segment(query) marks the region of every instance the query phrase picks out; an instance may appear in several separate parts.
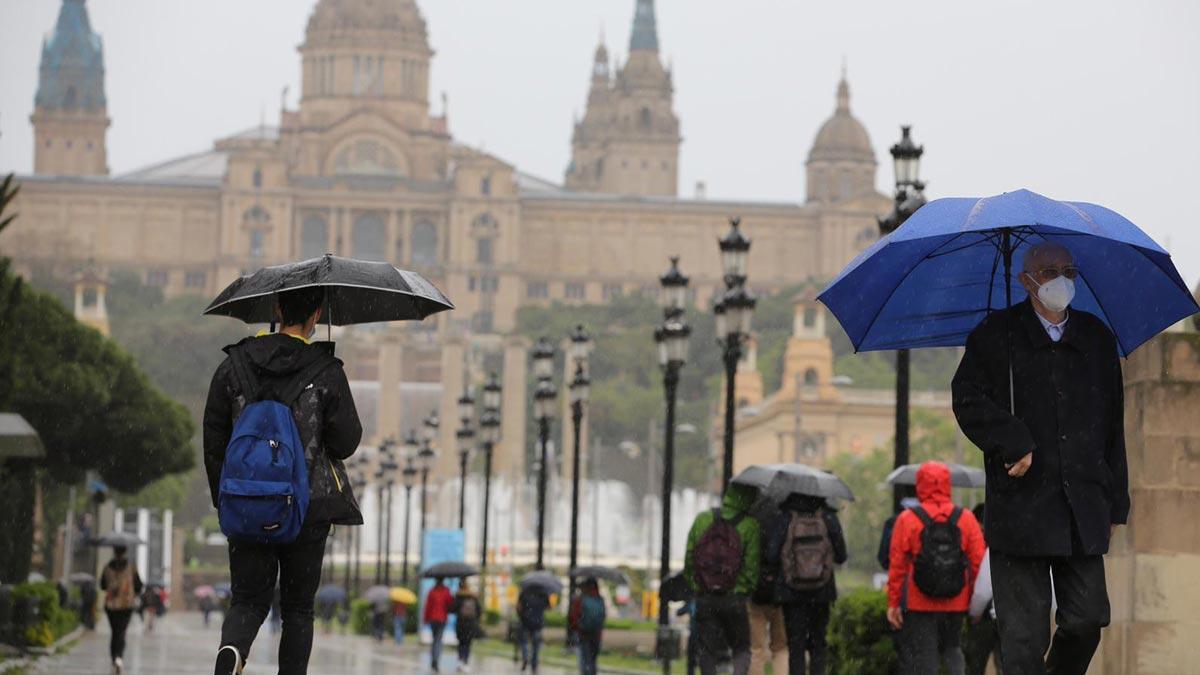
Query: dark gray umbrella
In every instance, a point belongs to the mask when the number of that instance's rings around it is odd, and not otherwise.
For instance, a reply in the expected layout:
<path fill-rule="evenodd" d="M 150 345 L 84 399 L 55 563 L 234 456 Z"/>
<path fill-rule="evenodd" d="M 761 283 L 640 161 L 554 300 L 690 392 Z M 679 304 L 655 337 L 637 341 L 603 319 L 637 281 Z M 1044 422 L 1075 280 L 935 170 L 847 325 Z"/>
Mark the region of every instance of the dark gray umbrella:
<path fill-rule="evenodd" d="M 326 312 L 321 321 L 335 326 L 388 321 L 421 320 L 433 314 L 454 308 L 454 304 L 431 283 L 419 274 L 398 269 L 386 262 L 376 262 L 345 258 L 327 254 L 323 257 L 265 268 L 235 281 L 223 290 L 203 313 L 230 316 L 248 323 L 269 323 L 273 321 L 277 292 L 323 286 L 326 290 Z"/>
<path fill-rule="evenodd" d="M 446 561 L 432 565 L 423 572 L 422 576 L 425 578 L 457 578 L 474 576 L 479 573 L 477 568 L 460 561 Z"/>
<path fill-rule="evenodd" d="M 363 597 L 372 604 L 376 605 L 391 604 L 390 592 L 391 590 L 388 586 L 380 585 L 369 587 Z"/>
<path fill-rule="evenodd" d="M 522 591 L 532 588 L 536 588 L 541 590 L 548 594 L 558 594 L 562 592 L 563 585 L 559 579 L 551 573 L 546 571 L 536 571 L 526 574 L 520 581 L 519 586 Z"/>
<path fill-rule="evenodd" d="M 980 488 L 985 487 L 985 473 L 982 469 L 954 463 L 944 463 L 949 468 L 952 486 L 966 488 Z M 908 464 L 895 469 L 887 476 L 886 481 L 893 485 L 916 485 L 916 475 L 921 464 Z"/>
<path fill-rule="evenodd" d="M 737 475 L 731 482 L 758 488 L 772 498 L 780 501 L 791 494 L 799 494 L 823 498 L 836 498 L 854 501 L 853 494 L 843 481 L 831 473 L 801 464 L 786 464 L 752 465 Z"/>
<path fill-rule="evenodd" d="M 13 413 L 0 413 L 0 460 L 21 458 L 36 459 L 45 457 L 45 450 L 37 432 L 21 415 Z"/>
<path fill-rule="evenodd" d="M 316 603 L 320 605 L 338 605 L 345 602 L 347 595 L 346 591 L 341 586 L 333 584 L 328 584 L 319 588 L 315 597 Z"/>
<path fill-rule="evenodd" d="M 580 566 L 570 570 L 570 577 L 578 579 L 594 578 L 606 580 L 619 584 L 628 584 L 629 580 L 626 574 L 620 570 L 615 568 L 596 565 L 591 566 Z"/>
<path fill-rule="evenodd" d="M 103 547 L 122 547 L 131 548 L 146 543 L 133 534 L 121 532 L 109 532 L 93 539 L 90 543 L 94 546 Z"/>

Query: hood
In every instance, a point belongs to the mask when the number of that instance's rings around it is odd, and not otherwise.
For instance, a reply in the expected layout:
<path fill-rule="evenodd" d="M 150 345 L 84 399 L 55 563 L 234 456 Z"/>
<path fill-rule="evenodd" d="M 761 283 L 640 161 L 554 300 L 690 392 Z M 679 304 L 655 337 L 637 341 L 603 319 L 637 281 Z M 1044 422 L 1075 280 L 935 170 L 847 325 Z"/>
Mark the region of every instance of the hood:
<path fill-rule="evenodd" d="M 258 337 L 247 338 L 234 345 L 227 346 L 224 350 L 227 354 L 233 349 L 239 349 L 257 369 L 260 375 L 278 378 L 284 378 L 298 373 L 321 356 L 321 348 L 289 335 L 275 333 Z"/>
<path fill-rule="evenodd" d="M 951 491 L 950 472 L 948 467 L 943 462 L 924 462 L 918 469 L 916 478 L 918 499 L 922 502 L 942 503 L 950 500 Z"/>
<path fill-rule="evenodd" d="M 744 513 L 749 511 L 754 504 L 758 496 L 758 489 L 750 486 L 743 485 L 736 483 L 731 483 L 728 488 L 722 502 L 723 509 L 732 511 L 736 513 Z"/>

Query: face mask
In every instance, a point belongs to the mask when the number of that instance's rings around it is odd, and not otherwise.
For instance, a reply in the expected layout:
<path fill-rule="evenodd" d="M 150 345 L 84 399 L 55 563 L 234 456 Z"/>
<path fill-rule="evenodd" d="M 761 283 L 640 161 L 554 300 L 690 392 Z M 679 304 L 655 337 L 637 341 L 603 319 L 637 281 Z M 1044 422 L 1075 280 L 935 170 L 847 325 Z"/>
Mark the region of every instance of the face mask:
<path fill-rule="evenodd" d="M 1067 309 L 1075 295 L 1075 288 L 1074 281 L 1063 276 L 1059 276 L 1051 281 L 1038 286 L 1037 297 L 1046 308 L 1053 312 L 1061 312 Z"/>

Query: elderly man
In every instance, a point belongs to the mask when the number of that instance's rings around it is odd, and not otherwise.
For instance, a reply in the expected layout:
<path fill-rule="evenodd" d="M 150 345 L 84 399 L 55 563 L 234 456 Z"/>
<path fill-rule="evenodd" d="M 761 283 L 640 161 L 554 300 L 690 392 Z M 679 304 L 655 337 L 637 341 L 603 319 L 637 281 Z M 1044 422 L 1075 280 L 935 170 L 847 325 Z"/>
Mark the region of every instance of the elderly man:
<path fill-rule="evenodd" d="M 984 451 L 987 480 L 986 539 L 991 551 L 991 566 L 1005 675 L 1085 674 L 1110 614 L 1102 560 L 1116 526 L 1125 523 L 1130 509 L 1123 429 L 1122 374 L 1114 336 L 1095 315 L 1070 308 L 1080 271 L 1066 247 L 1045 242 L 1027 250 L 1020 279 L 1030 298 L 1009 309 L 992 313 L 969 336 L 965 352 L 953 382 L 953 408 L 963 432 Z M 1051 584 L 1058 604 L 1056 634 L 1050 639 Z"/>

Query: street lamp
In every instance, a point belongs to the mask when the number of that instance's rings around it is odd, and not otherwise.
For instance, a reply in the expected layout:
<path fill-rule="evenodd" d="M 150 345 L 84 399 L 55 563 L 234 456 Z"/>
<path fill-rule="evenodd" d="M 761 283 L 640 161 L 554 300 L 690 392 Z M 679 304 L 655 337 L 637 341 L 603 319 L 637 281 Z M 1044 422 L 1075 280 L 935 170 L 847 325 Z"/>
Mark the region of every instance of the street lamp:
<path fill-rule="evenodd" d="M 427 519 L 427 502 L 428 476 L 437 453 L 432 446 L 440 424 L 436 411 L 432 411 L 423 421 L 423 440 L 417 455 L 421 478 L 421 492 L 420 496 L 421 506 L 420 531 L 420 570 L 425 568 L 424 548 Z"/>
<path fill-rule="evenodd" d="M 655 332 L 655 339 L 659 347 L 659 364 L 663 371 L 666 402 L 666 417 L 661 498 L 662 527 L 661 532 L 660 589 L 670 574 L 671 497 L 673 488 L 673 476 L 676 399 L 681 367 L 686 363 L 691 329 L 683 319 L 687 288 L 689 280 L 678 268 L 679 256 L 673 256 L 668 272 L 661 276 L 664 323 Z M 658 620 L 659 626 L 656 641 L 656 655 L 662 661 L 664 675 L 670 675 L 670 660 L 678 656 L 678 637 L 669 625 L 668 603 L 660 599 Z"/>
<path fill-rule="evenodd" d="M 571 571 L 577 566 L 581 444 L 584 409 L 590 393 L 590 379 L 588 375 L 588 359 L 594 345 L 593 340 L 582 325 L 578 325 L 570 334 L 569 356 L 575 365 L 574 377 L 568 385 L 570 399 L 573 429 L 572 485 L 569 563 L 569 598 L 574 598 L 575 578 Z"/>
<path fill-rule="evenodd" d="M 378 475 L 382 483 L 380 489 L 386 492 L 386 505 L 384 513 L 384 560 L 382 581 L 384 585 L 390 586 L 391 556 L 391 516 L 393 508 L 392 489 L 394 473 L 399 467 L 392 456 L 393 449 L 395 444 L 393 440 L 389 438 L 382 441 L 379 450 L 380 462 Z"/>
<path fill-rule="evenodd" d="M 896 189 L 892 211 L 885 216 L 877 218 L 880 234 L 885 237 L 897 229 L 925 203 L 923 191 L 925 184 L 919 179 L 919 167 L 924 148 L 915 144 L 911 136 L 911 125 L 902 125 L 902 138 L 890 150 L 894 163 Z M 909 464 L 910 436 L 910 353 L 906 348 L 896 351 L 896 393 L 894 457 L 894 468 Z M 893 489 L 893 511 L 898 514 L 905 487 L 896 484 Z"/>
<path fill-rule="evenodd" d="M 553 417 L 557 393 L 552 381 L 554 367 L 555 349 L 547 338 L 541 337 L 535 347 L 532 356 L 534 371 L 538 379 L 534 394 L 534 413 L 539 425 L 540 453 L 537 490 L 538 506 L 536 570 L 544 570 L 545 519 L 548 460 L 548 446 L 551 421 Z"/>
<path fill-rule="evenodd" d="M 474 416 L 474 400 L 469 389 L 458 399 L 458 410 L 460 418 L 460 426 L 456 433 L 460 466 L 459 511 L 459 529 L 464 529 L 465 523 L 465 492 L 468 466 L 473 448 L 475 432 L 471 427 L 471 423 Z"/>
<path fill-rule="evenodd" d="M 405 490 L 405 505 L 404 518 L 402 584 L 407 587 L 409 580 L 409 565 L 411 493 L 415 483 L 416 477 L 419 472 L 414 463 L 417 459 L 420 448 L 420 440 L 415 430 L 410 429 L 403 442 L 404 466 L 402 472 L 402 479 Z"/>
<path fill-rule="evenodd" d="M 492 473 L 492 463 L 494 446 L 500 440 L 501 426 L 501 418 L 500 411 L 502 387 L 497 374 L 492 372 L 483 388 L 483 409 L 479 424 L 484 456 L 484 475 L 483 520 L 482 528 L 480 573 L 485 575 L 488 559 L 487 553 L 488 543 L 488 530 L 490 511 L 490 480 Z M 480 588 L 481 606 L 483 602 L 485 587 L 481 580 Z"/>
<path fill-rule="evenodd" d="M 725 369 L 725 401 L 722 491 L 726 490 L 732 478 L 736 403 L 735 398 L 735 381 L 738 364 L 742 356 L 743 345 L 749 340 L 756 300 L 746 288 L 748 257 L 751 242 L 740 230 L 740 218 L 732 218 L 730 231 L 718 243 L 721 254 L 726 291 L 714 307 L 717 329 L 717 339 L 723 350 L 723 361 Z"/>

